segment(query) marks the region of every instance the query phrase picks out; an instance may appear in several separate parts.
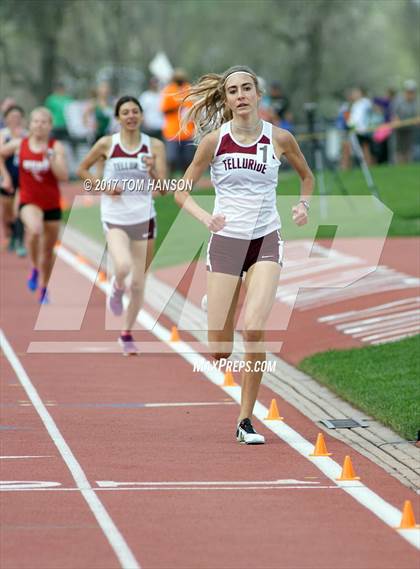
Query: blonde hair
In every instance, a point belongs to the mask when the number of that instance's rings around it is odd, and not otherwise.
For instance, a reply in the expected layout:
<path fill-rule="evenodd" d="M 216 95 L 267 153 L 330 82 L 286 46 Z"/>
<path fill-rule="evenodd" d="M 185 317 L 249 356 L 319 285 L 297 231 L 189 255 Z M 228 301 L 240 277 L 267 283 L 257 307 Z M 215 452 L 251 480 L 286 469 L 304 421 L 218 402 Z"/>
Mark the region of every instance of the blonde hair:
<path fill-rule="evenodd" d="M 53 117 L 52 114 L 49 109 L 43 106 L 40 106 L 33 109 L 30 114 L 30 120 L 32 120 L 33 116 L 37 113 L 41 113 L 47 116 L 48 116 L 49 119 L 52 125 L 53 121 Z"/>
<path fill-rule="evenodd" d="M 223 74 L 210 73 L 202 76 L 189 90 L 188 94 L 183 101 L 192 101 L 192 106 L 183 117 L 181 123 L 181 128 L 185 128 L 188 122 L 193 122 L 196 129 L 195 139 L 198 141 L 207 133 L 218 128 L 223 124 L 231 120 L 233 115 L 226 103 L 225 83 L 232 74 L 241 72 L 250 75 L 255 85 L 257 92 L 261 95 L 261 91 L 257 76 L 248 66 L 233 66 L 225 71 Z"/>

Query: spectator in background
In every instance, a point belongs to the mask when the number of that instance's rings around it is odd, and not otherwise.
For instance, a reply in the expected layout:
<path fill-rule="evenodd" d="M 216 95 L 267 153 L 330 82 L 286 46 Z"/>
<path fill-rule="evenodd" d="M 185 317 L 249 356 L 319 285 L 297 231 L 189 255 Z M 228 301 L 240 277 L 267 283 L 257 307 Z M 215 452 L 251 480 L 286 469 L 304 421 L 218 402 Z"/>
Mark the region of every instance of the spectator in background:
<path fill-rule="evenodd" d="M 44 104 L 47 109 L 51 112 L 53 123 L 52 137 L 57 140 L 69 140 L 69 135 L 66 122 L 65 111 L 66 106 L 72 101 L 72 98 L 66 94 L 66 90 L 64 84 L 61 82 L 56 82 L 53 93 L 47 97 Z"/>
<path fill-rule="evenodd" d="M 161 110 L 161 98 L 159 81 L 156 77 L 152 76 L 149 81 L 149 88 L 141 94 L 139 101 L 143 109 L 143 118 L 142 131 L 143 131 L 150 136 L 162 140 L 162 130 L 164 122 L 164 116 Z"/>
<path fill-rule="evenodd" d="M 393 107 L 395 102 L 396 90 L 392 88 L 388 88 L 384 97 L 374 97 L 373 104 L 380 106 L 382 110 L 385 122 L 389 122 L 393 119 L 394 113 Z"/>
<path fill-rule="evenodd" d="M 7 97 L 1 102 L 0 109 L 0 128 L 4 128 L 6 125 L 5 120 L 5 116 L 6 112 L 11 106 L 15 106 L 16 102 L 14 98 L 12 97 Z"/>
<path fill-rule="evenodd" d="M 372 110 L 372 104 L 369 98 L 367 98 L 364 90 L 360 87 L 354 87 L 351 91 L 350 97 L 352 103 L 351 105 L 348 126 L 355 131 L 359 143 L 362 150 L 365 161 L 369 165 L 373 164 L 373 159 L 371 151 L 371 135 L 369 131 L 370 123 L 370 118 Z"/>
<path fill-rule="evenodd" d="M 94 131 L 93 144 L 102 137 L 109 134 L 113 115 L 113 110 L 110 95 L 111 90 L 108 82 L 101 82 L 95 90 L 93 98 L 89 101 L 83 114 L 83 122 L 86 127 L 91 126 L 93 121 Z"/>
<path fill-rule="evenodd" d="M 385 163 L 390 161 L 390 146 L 392 131 L 392 129 L 385 124 L 392 121 L 394 117 L 394 110 L 393 110 L 396 92 L 394 88 L 388 88 L 384 97 L 374 97 L 373 102 L 373 109 L 372 126 L 376 125 L 379 127 L 373 134 L 373 145 L 372 150 L 378 164 L 379 163 Z M 381 123 L 379 120 L 381 117 Z"/>
<path fill-rule="evenodd" d="M 397 97 L 394 108 L 395 118 L 398 120 L 407 120 L 418 116 L 419 112 L 417 93 L 417 83 L 413 80 L 408 80 L 404 82 L 404 90 L 403 94 Z M 408 163 L 412 158 L 414 143 L 414 138 L 416 127 L 415 125 L 408 125 L 396 129 L 396 157 L 398 163 Z"/>
<path fill-rule="evenodd" d="M 285 115 L 289 108 L 289 100 L 287 96 L 283 93 L 283 89 L 279 81 L 274 81 L 270 84 L 269 97 L 269 103 L 273 111 L 275 120 L 275 124 L 278 126 L 281 120 L 285 119 Z"/>
<path fill-rule="evenodd" d="M 293 122 L 294 118 L 292 112 L 290 111 L 285 111 L 283 115 L 278 124 L 279 127 L 284 129 L 294 134 L 295 130 L 295 127 Z"/>
<path fill-rule="evenodd" d="M 17 214 L 19 179 L 19 158 L 16 154 L 12 154 L 6 158 L 0 155 L 0 199 L 4 231 L 4 235 L 9 239 L 8 246 L 8 251 L 15 251 L 20 258 L 26 256 L 26 249 L 24 245 L 24 228 L 22 222 Z M 4 113 L 5 128 L 0 129 L 0 152 L 4 145 L 13 140 L 21 140 L 26 134 L 24 123 L 24 110 L 18 105 L 14 104 L 8 107 Z"/>
<path fill-rule="evenodd" d="M 184 99 L 189 92 L 190 86 L 185 71 L 179 68 L 174 70 L 172 81 L 163 89 L 161 99 L 161 110 L 164 115 L 163 135 L 166 145 L 170 175 L 177 171 L 185 171 L 191 162 L 193 157 L 195 148 L 193 142 L 194 128 L 192 123 L 188 123 L 184 129 L 181 129 L 181 122 L 182 116 L 192 104 L 190 101 L 184 103 Z"/>
<path fill-rule="evenodd" d="M 341 151 L 340 168 L 343 170 L 347 170 L 351 168 L 352 162 L 352 152 L 351 143 L 349 135 L 349 123 L 351 103 L 351 93 L 348 89 L 344 91 L 344 100 L 340 106 L 337 118 L 335 123 L 336 127 L 341 133 Z"/>
<path fill-rule="evenodd" d="M 371 151 L 376 163 L 380 164 L 388 162 L 388 142 L 392 131 L 385 123 L 385 118 L 384 111 L 382 106 L 373 102 L 370 118 L 370 127 L 374 129 L 371 142 Z"/>

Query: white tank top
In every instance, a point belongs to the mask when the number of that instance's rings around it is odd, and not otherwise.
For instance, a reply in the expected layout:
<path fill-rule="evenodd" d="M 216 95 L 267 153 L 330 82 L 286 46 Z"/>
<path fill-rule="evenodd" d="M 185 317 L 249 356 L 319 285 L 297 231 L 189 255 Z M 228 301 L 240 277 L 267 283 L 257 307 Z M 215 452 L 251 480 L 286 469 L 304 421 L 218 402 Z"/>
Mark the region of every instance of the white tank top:
<path fill-rule="evenodd" d="M 226 226 L 217 235 L 245 239 L 253 239 L 264 236 L 280 228 L 281 224 L 276 205 L 276 189 L 278 182 L 278 171 L 280 163 L 275 154 L 272 138 L 272 124 L 264 121 L 262 131 L 258 140 L 249 145 L 239 144 L 231 133 L 231 121 L 221 126 L 219 140 L 211 166 L 211 179 L 215 189 L 216 196 L 213 214 L 220 213 L 226 216 Z"/>
<path fill-rule="evenodd" d="M 132 152 L 123 147 L 119 133 L 112 135 L 112 142 L 110 152 L 105 164 L 103 179 L 108 180 L 114 185 L 114 180 L 131 180 L 124 185 L 124 191 L 118 198 L 107 195 L 103 192 L 101 196 L 101 219 L 106 222 L 123 225 L 132 225 L 144 222 L 156 216 L 151 188 L 151 179 L 142 160 L 146 155 L 151 155 L 151 145 L 149 136 L 142 132 L 139 147 Z"/>

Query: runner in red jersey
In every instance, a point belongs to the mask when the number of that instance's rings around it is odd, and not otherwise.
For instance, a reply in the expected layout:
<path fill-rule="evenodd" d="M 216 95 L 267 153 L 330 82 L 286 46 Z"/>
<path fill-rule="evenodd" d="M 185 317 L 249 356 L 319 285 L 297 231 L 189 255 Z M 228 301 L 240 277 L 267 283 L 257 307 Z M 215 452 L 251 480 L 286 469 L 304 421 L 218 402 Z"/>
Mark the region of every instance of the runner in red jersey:
<path fill-rule="evenodd" d="M 13 140 L 2 147 L 1 152 L 2 156 L 8 156 L 14 153 L 19 153 L 20 203 L 20 216 L 25 226 L 28 248 L 32 264 L 32 270 L 27 283 L 30 290 L 35 291 L 40 283 L 40 295 L 39 300 L 42 304 L 48 302 L 47 285 L 51 273 L 53 262 L 53 249 L 58 236 L 61 218 L 59 181 L 65 181 L 69 178 L 64 149 L 61 143 L 49 138 L 52 128 L 52 118 L 50 113 L 46 108 L 40 107 L 33 110 L 30 117 L 29 136 L 21 140 Z"/>

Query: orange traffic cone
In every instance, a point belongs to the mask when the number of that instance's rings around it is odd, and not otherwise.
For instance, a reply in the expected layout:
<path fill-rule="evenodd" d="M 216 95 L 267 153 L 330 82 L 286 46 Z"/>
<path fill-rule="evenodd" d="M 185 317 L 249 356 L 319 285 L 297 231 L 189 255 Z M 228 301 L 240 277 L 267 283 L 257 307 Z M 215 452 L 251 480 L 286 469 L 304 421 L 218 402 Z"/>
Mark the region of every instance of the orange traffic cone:
<path fill-rule="evenodd" d="M 420 527 L 416 522 L 412 505 L 410 500 L 406 500 L 404 503 L 403 511 L 401 520 L 400 525 L 397 529 L 416 529 Z"/>
<path fill-rule="evenodd" d="M 317 438 L 313 453 L 312 452 L 309 456 L 319 457 L 324 456 L 331 456 L 331 453 L 328 452 L 324 438 L 323 433 L 318 433 Z"/>
<path fill-rule="evenodd" d="M 224 381 L 223 386 L 227 387 L 231 387 L 239 385 L 234 381 L 234 378 L 232 372 L 228 371 L 227 371 L 224 376 Z"/>
<path fill-rule="evenodd" d="M 87 260 L 86 259 L 83 255 L 79 254 L 77 254 L 76 257 L 77 261 L 81 264 L 87 264 Z"/>
<path fill-rule="evenodd" d="M 341 476 L 335 480 L 342 481 L 360 480 L 360 477 L 355 476 L 355 472 L 351 461 L 350 456 L 346 455 L 344 461 Z"/>
<path fill-rule="evenodd" d="M 170 341 L 173 342 L 181 341 L 180 340 L 180 338 L 178 330 L 176 326 L 172 326 L 171 333 Z"/>
<path fill-rule="evenodd" d="M 106 282 L 107 279 L 106 274 L 104 271 L 99 271 L 97 276 L 97 280 L 100 282 Z"/>
<path fill-rule="evenodd" d="M 280 421 L 284 418 L 280 416 L 276 401 L 275 399 L 272 399 L 267 417 L 266 416 L 265 420 L 275 420 Z"/>

